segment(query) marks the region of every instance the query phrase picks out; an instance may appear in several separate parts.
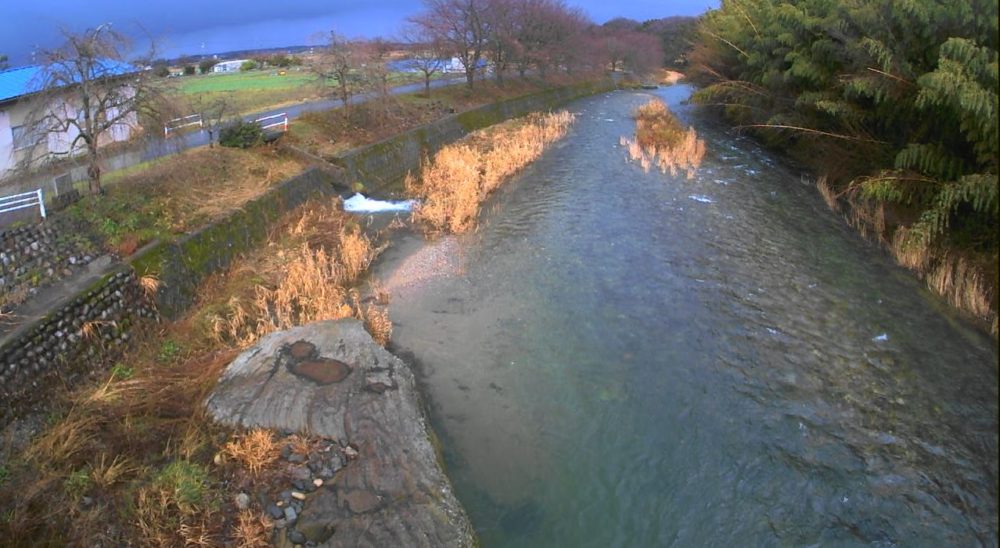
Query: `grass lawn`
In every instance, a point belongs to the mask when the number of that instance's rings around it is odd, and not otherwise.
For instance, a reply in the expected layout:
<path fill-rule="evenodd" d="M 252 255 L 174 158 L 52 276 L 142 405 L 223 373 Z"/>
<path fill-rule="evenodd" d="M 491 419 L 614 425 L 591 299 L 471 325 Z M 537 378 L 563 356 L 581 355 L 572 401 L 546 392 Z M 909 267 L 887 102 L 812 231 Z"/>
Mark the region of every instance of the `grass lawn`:
<path fill-rule="evenodd" d="M 336 80 L 331 80 L 325 85 L 320 85 L 320 78 L 304 69 L 294 67 L 289 69 L 273 69 L 189 76 L 164 80 L 169 94 L 175 96 L 182 102 L 199 99 L 206 104 L 214 103 L 219 99 L 225 100 L 233 113 L 245 114 L 287 104 L 336 96 Z M 395 72 L 389 75 L 389 82 L 392 87 L 423 80 L 420 74 Z M 195 111 L 194 107 L 182 107 L 183 111 Z"/>
<path fill-rule="evenodd" d="M 282 76 L 278 70 L 253 70 L 255 71 L 198 75 L 179 78 L 177 89 L 179 93 L 188 95 L 209 92 L 235 92 L 261 90 L 290 89 L 315 84 L 318 80 L 317 76 L 306 71 L 289 70 Z"/>
<path fill-rule="evenodd" d="M 68 209 L 65 214 L 72 215 L 90 224 L 104 241 L 107 248 L 126 256 L 153 239 L 171 238 L 194 230 L 225 215 L 266 191 L 272 186 L 301 172 L 304 164 L 267 146 L 250 150 L 219 147 L 212 148 L 202 147 L 150 162 L 107 178 L 104 196 L 88 196 Z"/>

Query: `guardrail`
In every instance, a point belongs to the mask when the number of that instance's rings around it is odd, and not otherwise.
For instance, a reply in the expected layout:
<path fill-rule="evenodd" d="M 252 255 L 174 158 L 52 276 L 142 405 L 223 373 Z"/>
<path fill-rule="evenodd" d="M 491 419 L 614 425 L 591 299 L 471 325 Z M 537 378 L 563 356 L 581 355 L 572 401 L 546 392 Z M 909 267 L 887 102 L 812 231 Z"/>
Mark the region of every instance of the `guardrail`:
<path fill-rule="evenodd" d="M 262 130 L 265 130 L 276 127 L 281 126 L 283 132 L 288 132 L 288 122 L 289 124 L 287 113 L 281 113 L 256 119 L 254 122 L 260 125 Z M 269 120 L 278 120 L 278 121 L 265 124 L 262 123 Z"/>
<path fill-rule="evenodd" d="M 44 202 L 43 190 L 40 188 L 33 191 L 4 197 L 0 197 L 0 213 L 2 213 L 29 208 L 38 205 L 42 219 L 46 218 L 46 212 Z"/>
<path fill-rule="evenodd" d="M 203 128 L 203 120 L 201 114 L 194 114 L 187 116 L 178 118 L 167 121 L 164 127 L 164 138 L 169 137 L 169 133 L 185 127 L 196 125 Z M 184 122 L 180 123 L 175 125 L 176 122 Z"/>

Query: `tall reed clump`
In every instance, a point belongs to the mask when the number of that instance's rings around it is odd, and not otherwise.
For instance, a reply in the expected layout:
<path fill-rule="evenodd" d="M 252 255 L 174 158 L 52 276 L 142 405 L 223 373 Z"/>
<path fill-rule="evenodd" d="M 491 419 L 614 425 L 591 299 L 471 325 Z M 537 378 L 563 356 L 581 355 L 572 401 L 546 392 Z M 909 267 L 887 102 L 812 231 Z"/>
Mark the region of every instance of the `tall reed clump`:
<path fill-rule="evenodd" d="M 258 339 L 272 332 L 315 321 L 355 317 L 364 321 L 375 312 L 360 308 L 355 291 L 350 288 L 366 270 L 380 250 L 339 211 L 320 207 L 306 210 L 298 221 L 289 224 L 286 247 L 257 261 L 245 261 L 230 275 L 256 280 L 252 286 L 231 297 L 223 310 L 210 317 L 211 332 L 219 342 L 244 347 L 254 344 Z M 383 342 L 388 340 L 389 325 L 379 325 L 381 330 L 372 336 Z"/>
<path fill-rule="evenodd" d="M 693 178 L 704 157 L 705 151 L 705 142 L 699 138 L 693 127 L 685 128 L 660 99 L 654 99 L 637 108 L 633 115 L 636 120 L 636 134 L 634 140 L 622 136 L 619 143 L 627 148 L 630 158 L 639 162 L 644 171 L 648 172 L 654 164 L 663 172 L 676 176 L 679 171 L 685 171 L 688 179 Z"/>
<path fill-rule="evenodd" d="M 457 143 L 443 148 L 431 159 L 425 160 L 418 177 L 408 174 L 404 183 L 407 193 L 420 201 L 413 214 L 414 220 L 424 224 L 432 231 L 465 232 L 475 227 L 481 202 L 511 176 L 540 156 L 547 145 L 562 138 L 575 118 L 570 112 L 561 111 L 555 113 L 530 115 L 522 119 L 504 123 L 471 134 Z"/>

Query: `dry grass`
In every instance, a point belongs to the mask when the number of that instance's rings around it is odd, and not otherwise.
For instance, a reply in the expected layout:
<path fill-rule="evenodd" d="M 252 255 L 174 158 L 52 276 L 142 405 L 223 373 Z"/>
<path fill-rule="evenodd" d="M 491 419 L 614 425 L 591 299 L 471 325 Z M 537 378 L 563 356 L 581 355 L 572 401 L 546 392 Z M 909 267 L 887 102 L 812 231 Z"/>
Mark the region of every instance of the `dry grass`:
<path fill-rule="evenodd" d="M 367 331 L 371 334 L 376 343 L 384 347 L 387 346 L 391 338 L 392 330 L 392 324 L 387 310 L 371 304 L 363 310 L 360 318 L 363 322 Z"/>
<path fill-rule="evenodd" d="M 246 150 L 218 147 L 189 150 L 131 170 L 106 186 L 107 193 L 103 196 L 89 196 L 70 208 L 69 212 L 93 226 L 104 239 L 108 248 L 126 256 L 154 238 L 167 238 L 194 230 L 235 210 L 279 183 L 301 172 L 306 165 L 296 159 L 269 147 Z"/>
<path fill-rule="evenodd" d="M 574 119 L 571 113 L 563 111 L 555 113 L 529 116 L 473 133 L 456 143 L 443 148 L 433 158 L 424 162 L 419 177 L 408 175 L 405 182 L 407 194 L 421 200 L 413 215 L 415 221 L 422 223 L 432 231 L 443 231 L 461 233 L 475 228 L 481 202 L 512 175 L 538 158 L 549 144 L 563 137 Z"/>
<path fill-rule="evenodd" d="M 865 238 L 884 244 L 899 264 L 913 271 L 926 282 L 928 288 L 940 295 L 952 306 L 969 314 L 983 323 L 995 337 L 998 332 L 997 289 L 995 270 L 993 275 L 989 275 L 990 269 L 986 265 L 992 263 L 996 269 L 996 258 L 973 257 L 928 245 L 922 237 L 898 221 L 893 227 L 888 224 L 885 203 L 867 200 L 848 190 L 839 195 L 835 190 L 825 175 L 818 179 L 816 185 L 825 202 L 834 211 L 844 211 L 847 222 Z M 841 196 L 846 196 L 846 200 L 841 203 Z"/>
<path fill-rule="evenodd" d="M 829 178 L 825 175 L 821 175 L 816 182 L 816 186 L 823 200 L 832 211 L 839 212 L 840 208 L 839 197 L 830 183 Z"/>
<path fill-rule="evenodd" d="M 351 217 L 340 209 L 339 202 L 329 201 L 321 205 L 313 204 L 305 207 L 285 220 L 275 232 L 267 248 L 233 265 L 227 275 L 215 277 L 216 292 L 226 295 L 225 300 L 206 307 L 203 324 L 214 343 L 243 348 L 252 344 L 268 333 L 315 321 L 353 317 L 364 320 L 365 316 L 352 289 L 381 250 L 360 229 Z"/>
<path fill-rule="evenodd" d="M 953 306 L 970 314 L 986 323 L 993 335 L 997 335 L 997 328 L 996 287 L 995 283 L 990 283 L 982 267 L 965 256 L 936 250 L 925 244 L 923 239 L 903 226 L 895 230 L 889 248 L 898 263 L 916 272 L 922 276 L 931 290 L 942 296 Z"/>
<path fill-rule="evenodd" d="M 647 174 L 654 165 L 662 172 L 676 176 L 679 171 L 685 171 L 688 179 L 693 178 L 704 157 L 705 151 L 705 142 L 699 138 L 693 127 L 685 128 L 673 115 L 662 101 L 654 99 L 637 108 L 634 114 L 637 123 L 635 139 L 621 137 L 620 144 L 626 147 L 630 158 L 639 163 Z"/>
<path fill-rule="evenodd" d="M 266 516 L 259 513 L 248 510 L 241 510 L 236 517 L 233 536 L 236 542 L 236 546 L 240 548 L 265 548 L 271 545 L 270 540 L 270 534 L 272 530 L 273 524 Z"/>
<path fill-rule="evenodd" d="M 275 461 L 278 455 L 277 445 L 271 432 L 263 429 L 254 429 L 244 434 L 236 436 L 224 446 L 224 453 L 238 462 L 255 477 L 266 467 Z"/>

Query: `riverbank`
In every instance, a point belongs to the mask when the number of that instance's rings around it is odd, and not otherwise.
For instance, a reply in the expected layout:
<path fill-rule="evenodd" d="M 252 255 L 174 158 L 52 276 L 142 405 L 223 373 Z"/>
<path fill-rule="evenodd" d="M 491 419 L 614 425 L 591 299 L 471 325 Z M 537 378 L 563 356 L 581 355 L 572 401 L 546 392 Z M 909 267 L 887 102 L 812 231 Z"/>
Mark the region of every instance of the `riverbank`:
<path fill-rule="evenodd" d="M 49 387 L 45 395 L 52 403 L 48 410 L 9 425 L 0 467 L 1 510 L 7 518 L 0 523 L 6 538 L 27 538 L 36 543 L 62 544 L 70 540 L 95 544 L 125 544 L 136 538 L 150 538 L 166 544 L 240 541 L 288 533 L 275 516 L 267 517 L 271 504 L 296 505 L 274 490 L 282 484 L 252 470 L 254 459 L 236 459 L 252 433 L 225 429 L 207 420 L 203 403 L 224 368 L 241 350 L 269 333 L 314 320 L 352 317 L 362 321 L 376 338 L 388 339 L 391 326 L 384 318 L 384 301 L 376 287 L 367 292 L 357 285 L 380 246 L 378 236 L 365 233 L 367 228 L 342 212 L 335 201 L 312 202 L 281 217 L 274 227 L 255 226 L 250 235 L 267 234 L 267 239 L 230 264 L 224 271 L 211 273 L 211 269 L 230 260 L 213 259 L 209 248 L 196 257 L 178 254 L 184 266 L 202 268 L 194 290 L 192 308 L 178 307 L 164 323 L 143 322 L 130 333 L 130 348 L 94 374 L 103 377 L 98 383 Z M 136 261 L 154 294 L 177 290 L 168 276 L 156 277 L 167 264 L 155 245 L 139 253 L 148 259 Z M 350 440 L 316 439 L 304 444 L 329 447 L 333 440 L 347 459 Z M 277 450 L 295 443 L 276 436 L 262 445 Z M 223 217 L 207 228 L 211 242 L 212 226 L 240 231 Z M 298 448 L 292 452 L 308 457 L 309 451 Z M 179 238 L 177 245 L 183 246 L 191 238 Z M 290 457 L 268 461 L 286 463 Z"/>

